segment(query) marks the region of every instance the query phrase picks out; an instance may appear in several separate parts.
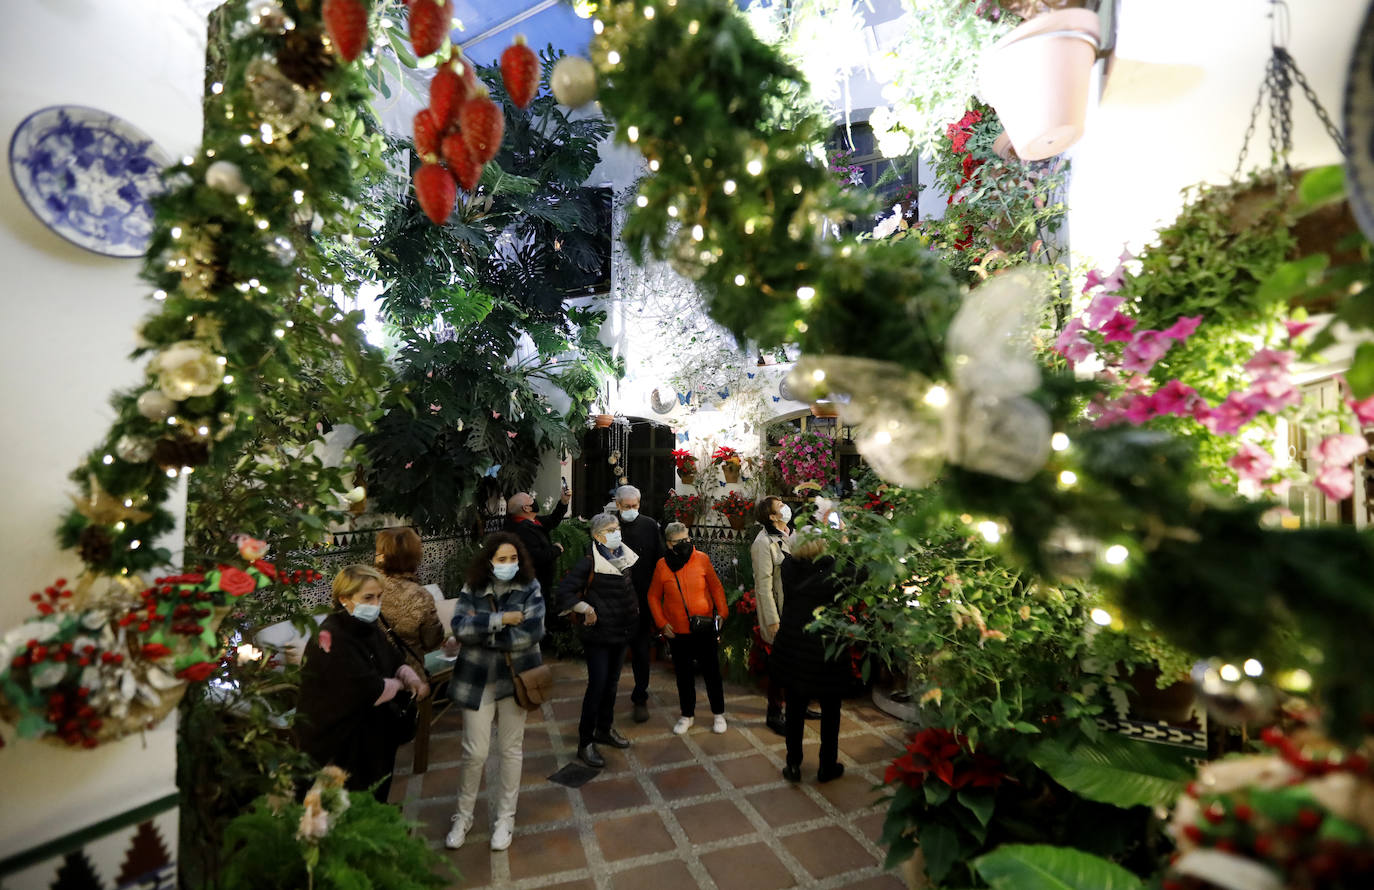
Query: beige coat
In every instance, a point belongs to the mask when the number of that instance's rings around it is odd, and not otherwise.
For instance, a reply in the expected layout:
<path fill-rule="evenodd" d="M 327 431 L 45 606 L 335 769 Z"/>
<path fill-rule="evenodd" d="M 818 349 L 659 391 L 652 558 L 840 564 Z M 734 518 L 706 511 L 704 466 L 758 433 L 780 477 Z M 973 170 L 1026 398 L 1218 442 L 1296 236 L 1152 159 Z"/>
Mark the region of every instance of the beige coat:
<path fill-rule="evenodd" d="M 771 644 L 774 639 L 770 629 L 779 623 L 783 605 L 783 591 L 780 567 L 784 556 L 790 553 L 791 539 L 786 535 L 773 535 L 765 529 L 760 532 L 751 545 L 750 553 L 753 566 L 754 584 L 759 629 L 764 641 Z"/>

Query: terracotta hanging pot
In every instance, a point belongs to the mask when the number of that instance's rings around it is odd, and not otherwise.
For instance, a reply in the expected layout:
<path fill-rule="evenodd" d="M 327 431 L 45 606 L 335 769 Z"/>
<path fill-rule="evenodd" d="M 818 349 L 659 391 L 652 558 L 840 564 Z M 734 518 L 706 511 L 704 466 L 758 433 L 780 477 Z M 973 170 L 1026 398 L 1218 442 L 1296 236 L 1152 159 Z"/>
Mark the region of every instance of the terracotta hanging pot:
<path fill-rule="evenodd" d="M 830 418 L 838 416 L 838 408 L 833 402 L 823 401 L 818 401 L 811 404 L 810 409 L 813 416 L 818 417 Z"/>
<path fill-rule="evenodd" d="M 609 428 L 614 423 L 614 416 L 609 414 L 599 414 L 594 417 L 595 428 Z"/>
<path fill-rule="evenodd" d="M 1004 160 L 1011 161 L 1018 161 L 1019 157 L 1011 143 L 1010 137 L 1004 130 L 994 141 L 992 148 L 993 152 Z"/>
<path fill-rule="evenodd" d="M 747 521 L 747 517 L 743 516 L 727 516 L 727 519 L 731 528 L 736 531 L 743 531 Z"/>
<path fill-rule="evenodd" d="M 1062 153 L 1082 137 L 1092 73 L 1098 50 L 1099 24 L 1097 13 L 1082 9 L 1067 9 L 1036 17 L 1022 24 L 984 53 L 981 61 L 979 96 L 994 107 L 1018 156 L 1025 161 L 1042 160 Z"/>
<path fill-rule="evenodd" d="M 741 468 L 739 464 L 726 462 L 728 463 L 722 464 L 722 470 L 726 483 L 739 483 L 741 474 Z"/>
<path fill-rule="evenodd" d="M 1075 8 L 1083 8 L 1089 5 L 1087 0 L 998 0 L 998 4 L 1003 11 L 1014 14 L 1023 19 L 1030 19 L 1056 11 Z"/>
<path fill-rule="evenodd" d="M 687 472 L 679 471 L 678 475 L 681 482 L 686 485 L 691 485 L 695 484 L 696 472 L 694 471 Z"/>

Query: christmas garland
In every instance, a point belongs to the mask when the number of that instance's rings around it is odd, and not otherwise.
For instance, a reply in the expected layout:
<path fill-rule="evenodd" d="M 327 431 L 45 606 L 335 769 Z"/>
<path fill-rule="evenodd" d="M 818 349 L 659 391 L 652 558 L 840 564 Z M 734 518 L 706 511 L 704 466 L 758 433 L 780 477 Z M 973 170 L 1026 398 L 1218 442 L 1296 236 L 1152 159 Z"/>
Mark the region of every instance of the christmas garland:
<path fill-rule="evenodd" d="M 37 596 L 41 619 L 4 634 L 0 673 L 3 706 L 22 733 L 86 746 L 150 725 L 171 709 L 185 682 L 204 679 L 218 660 L 218 627 L 229 601 L 280 580 L 271 563 L 232 567 L 237 544 L 215 541 L 211 572 L 167 576 L 148 586 L 138 574 L 167 564 L 171 555 L 154 542 L 175 525 L 165 505 L 179 477 L 200 469 L 259 493 L 262 505 L 239 512 L 240 530 L 265 510 L 276 510 L 276 491 L 312 493 L 271 519 L 323 530 L 331 506 L 318 502 L 342 486 L 338 475 L 307 452 L 321 421 L 362 422 L 380 384 L 381 358 L 362 341 L 361 313 L 341 314 L 326 289 L 342 283 L 314 240 L 352 232 L 357 184 L 368 175 L 379 137 L 368 137 L 356 111 L 368 97 L 361 73 L 338 60 L 317 5 L 306 0 L 258 0 L 224 6 L 216 15 L 223 42 L 213 40 L 202 149 L 165 172 L 166 191 L 154 201 L 155 223 L 143 269 L 155 310 L 140 327 L 136 356 L 148 356 L 147 377 L 137 388 L 114 395 L 115 423 L 71 476 L 80 489 L 58 532 L 63 547 L 76 547 L 86 569 L 70 589 L 62 581 Z M 262 426 L 284 427 L 290 434 L 277 437 L 285 460 L 260 456 Z"/>
<path fill-rule="evenodd" d="M 800 75 L 757 38 L 727 0 L 622 0 L 604 6 L 590 55 L 603 80 L 602 106 L 616 119 L 618 137 L 643 151 L 655 176 L 644 182 L 623 234 L 636 258 L 652 252 L 699 282 L 715 320 L 764 346 L 795 341 L 812 360 L 799 384 L 851 403 L 844 410 L 887 411 L 892 420 L 920 430 L 929 415 L 955 444 L 971 437 L 980 420 L 988 459 L 974 461 L 954 448 L 943 470 L 949 502 L 983 525 L 1043 574 L 1088 577 L 1115 594 L 1126 613 L 1142 617 L 1187 648 L 1234 658 L 1279 656 L 1271 628 L 1296 624 L 1313 647 L 1295 666 L 1309 670 L 1333 731 L 1346 739 L 1359 733 L 1363 714 L 1374 713 L 1374 689 L 1361 682 L 1369 661 L 1356 642 L 1374 630 L 1374 604 L 1362 595 L 1374 557 L 1372 538 L 1345 526 L 1282 531 L 1260 524 L 1266 505 L 1216 499 L 1200 479 L 1187 442 L 1130 428 L 1084 429 L 1079 418 L 1089 385 L 1077 383 L 1061 364 L 1038 368 L 1034 383 L 1012 395 L 979 390 L 976 376 L 957 386 L 973 349 L 951 329 L 965 296 L 920 239 L 875 242 L 859 238 L 823 239 L 823 223 L 877 212 L 875 205 L 837 187 L 816 150 L 827 128 L 816 118 L 782 131 L 773 125 L 787 84 Z M 1043 417 L 1043 450 L 1014 469 L 998 471 L 997 412 L 1003 421 Z M 849 378 L 884 381 L 883 392 L 856 393 L 829 373 L 845 363 L 870 370 Z M 871 441 L 913 448 L 914 431 Z"/>

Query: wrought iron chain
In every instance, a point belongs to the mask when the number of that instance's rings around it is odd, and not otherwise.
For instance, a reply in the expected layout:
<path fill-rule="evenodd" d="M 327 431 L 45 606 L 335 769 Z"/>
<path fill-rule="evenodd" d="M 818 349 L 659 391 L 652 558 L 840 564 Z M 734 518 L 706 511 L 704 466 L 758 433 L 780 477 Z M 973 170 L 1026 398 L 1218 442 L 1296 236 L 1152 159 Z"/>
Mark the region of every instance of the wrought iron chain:
<path fill-rule="evenodd" d="M 1336 144 L 1343 157 L 1349 157 L 1349 148 L 1340 130 L 1335 124 L 1322 104 L 1310 84 L 1287 52 L 1282 51 L 1287 60 L 1292 76 L 1310 103 L 1329 136 Z"/>

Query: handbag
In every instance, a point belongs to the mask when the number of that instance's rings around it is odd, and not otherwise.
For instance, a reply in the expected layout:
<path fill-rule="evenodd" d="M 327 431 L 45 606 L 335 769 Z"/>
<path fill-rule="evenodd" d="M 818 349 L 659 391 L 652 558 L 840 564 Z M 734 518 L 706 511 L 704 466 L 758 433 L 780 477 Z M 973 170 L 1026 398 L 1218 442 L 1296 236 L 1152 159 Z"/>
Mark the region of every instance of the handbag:
<path fill-rule="evenodd" d="M 673 572 L 674 579 L 684 606 L 684 613 L 688 615 L 689 634 L 704 634 L 709 633 L 718 635 L 721 624 L 720 616 L 715 612 L 715 606 L 712 602 L 712 616 L 699 616 L 691 615 L 677 573 Z"/>
<path fill-rule="evenodd" d="M 407 691 L 403 691 L 380 706 L 388 725 L 388 733 L 393 743 L 398 746 L 412 741 L 416 737 L 418 717 L 417 703 L 414 695 Z"/>
<path fill-rule="evenodd" d="M 553 676 L 549 667 L 541 664 L 518 673 L 514 670 L 512 653 L 504 652 L 505 660 L 512 679 L 514 694 L 518 705 L 526 710 L 536 710 L 549 699 L 553 684 Z M 499 607 L 496 598 L 488 593 L 494 611 L 498 611 Z"/>

